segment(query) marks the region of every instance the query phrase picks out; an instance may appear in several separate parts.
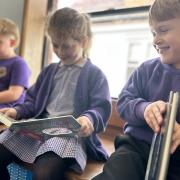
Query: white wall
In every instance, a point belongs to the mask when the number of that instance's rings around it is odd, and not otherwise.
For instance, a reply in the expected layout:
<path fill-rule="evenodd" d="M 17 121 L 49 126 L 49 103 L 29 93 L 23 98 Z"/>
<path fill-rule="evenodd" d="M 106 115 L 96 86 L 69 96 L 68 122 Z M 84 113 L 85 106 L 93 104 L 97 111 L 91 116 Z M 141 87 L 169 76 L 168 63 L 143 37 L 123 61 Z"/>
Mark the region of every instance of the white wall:
<path fill-rule="evenodd" d="M 24 0 L 0 0 L 0 18 L 8 18 L 16 22 L 20 30 L 21 33 L 22 30 L 23 15 L 24 7 Z"/>

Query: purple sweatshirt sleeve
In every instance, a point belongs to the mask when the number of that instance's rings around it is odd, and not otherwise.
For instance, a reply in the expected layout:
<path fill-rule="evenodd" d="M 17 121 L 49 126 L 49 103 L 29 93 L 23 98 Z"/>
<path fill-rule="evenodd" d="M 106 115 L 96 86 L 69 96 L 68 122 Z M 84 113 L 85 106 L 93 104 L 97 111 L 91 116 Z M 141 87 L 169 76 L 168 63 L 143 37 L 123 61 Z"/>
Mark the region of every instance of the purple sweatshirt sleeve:
<path fill-rule="evenodd" d="M 117 110 L 121 118 L 122 118 L 130 124 L 132 124 L 136 126 L 142 125 L 146 123 L 144 119 L 144 111 L 146 107 L 150 102 L 147 102 L 143 91 L 145 84 L 146 80 L 145 73 L 143 73 L 143 66 L 141 66 L 137 69 L 136 69 L 134 73 L 133 73 L 125 86 L 119 96 L 117 106 Z"/>
<path fill-rule="evenodd" d="M 95 79 L 94 78 L 95 82 L 92 87 L 93 87 L 90 92 L 90 106 L 87 110 L 83 112 L 83 115 L 87 116 L 91 121 L 94 127 L 96 133 L 98 133 L 104 131 L 107 125 L 111 112 L 111 99 L 109 91 L 109 88 L 107 80 L 103 73 L 99 73 L 102 71 L 99 71 L 99 72 Z"/>
<path fill-rule="evenodd" d="M 26 88 L 28 88 L 29 84 L 28 78 L 29 79 L 31 73 L 30 70 L 27 65 L 25 61 L 24 59 L 23 61 L 23 59 L 19 57 L 19 59 L 15 60 L 13 64 L 13 67 L 11 73 L 11 78 L 10 85 L 17 85 L 22 86 Z"/>
<path fill-rule="evenodd" d="M 42 70 L 42 71 L 39 75 L 35 83 L 27 90 L 26 97 L 24 103 L 19 105 L 15 106 L 15 108 L 17 111 L 17 119 L 27 119 L 35 116 L 37 112 L 37 100 L 39 96 L 39 92 L 41 88 L 41 83 L 43 82 L 43 78 L 45 73 L 45 70 Z M 43 101 L 38 100 L 39 103 Z"/>

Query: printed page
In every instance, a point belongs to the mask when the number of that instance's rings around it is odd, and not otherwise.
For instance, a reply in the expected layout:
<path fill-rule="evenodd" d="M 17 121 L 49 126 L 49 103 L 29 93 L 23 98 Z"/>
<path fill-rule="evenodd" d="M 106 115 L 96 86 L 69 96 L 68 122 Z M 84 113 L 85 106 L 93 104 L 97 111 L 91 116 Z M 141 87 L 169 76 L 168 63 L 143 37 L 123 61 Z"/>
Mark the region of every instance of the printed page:
<path fill-rule="evenodd" d="M 0 112 L 0 122 L 7 126 L 8 127 L 10 127 L 12 124 L 13 123 L 17 120 L 15 120 L 13 119 Z"/>

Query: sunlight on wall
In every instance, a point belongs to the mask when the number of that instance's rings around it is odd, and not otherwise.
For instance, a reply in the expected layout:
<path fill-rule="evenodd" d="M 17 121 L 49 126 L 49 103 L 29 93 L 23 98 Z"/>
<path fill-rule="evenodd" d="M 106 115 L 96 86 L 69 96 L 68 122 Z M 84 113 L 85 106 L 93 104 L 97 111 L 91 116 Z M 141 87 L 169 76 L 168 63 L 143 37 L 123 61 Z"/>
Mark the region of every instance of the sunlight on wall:
<path fill-rule="evenodd" d="M 94 34 L 93 37 L 93 43 L 90 55 L 92 62 L 98 66 L 103 70 L 107 77 L 109 83 L 110 89 L 111 97 L 117 98 L 121 90 L 125 84 L 131 74 L 140 64 L 148 59 L 159 56 L 155 50 L 152 45 L 152 37 L 147 24 L 134 24 L 132 25 L 119 25 L 106 27 L 94 28 L 93 30 Z"/>

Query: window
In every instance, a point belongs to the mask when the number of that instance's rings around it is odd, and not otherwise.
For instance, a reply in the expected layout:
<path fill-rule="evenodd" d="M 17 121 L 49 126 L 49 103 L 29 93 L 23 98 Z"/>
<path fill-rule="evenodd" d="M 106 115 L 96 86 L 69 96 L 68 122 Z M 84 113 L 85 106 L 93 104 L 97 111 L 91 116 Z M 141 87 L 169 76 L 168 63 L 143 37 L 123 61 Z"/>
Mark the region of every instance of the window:
<path fill-rule="evenodd" d="M 92 62 L 98 66 L 103 70 L 107 77 L 109 83 L 110 89 L 111 97 L 117 98 L 121 90 L 127 81 L 129 77 L 134 70 L 138 66 L 144 61 L 157 56 L 157 54 L 152 45 L 150 45 L 152 40 L 148 25 L 147 23 L 137 23 L 135 24 L 128 24 L 114 25 L 110 24 L 105 26 L 98 26 L 93 28 L 93 33 L 94 35 L 93 40 L 93 44 L 90 55 Z"/>
<path fill-rule="evenodd" d="M 151 35 L 148 23 L 148 7 L 144 8 L 135 8 L 126 10 L 113 10 L 110 14 L 105 12 L 95 13 L 91 13 L 92 20 L 93 42 L 92 47 L 90 53 L 90 58 L 93 63 L 100 67 L 107 77 L 110 89 L 111 97 L 113 98 L 117 98 L 120 92 L 130 76 L 134 70 L 136 68 L 143 62 L 148 59 L 153 58 L 158 56 L 155 50 L 152 45 L 152 35 Z M 54 62 L 58 61 L 56 56 L 53 55 Z M 63 6 L 73 6 L 67 4 Z M 65 0 L 66 4 L 69 1 Z M 85 0 L 81 2 L 86 2 Z"/>
<path fill-rule="evenodd" d="M 58 8 L 67 7 L 71 7 L 78 10 L 79 11 L 88 13 L 93 12 L 97 12 L 106 10 L 111 9 L 111 10 L 129 8 L 137 7 L 146 6 L 150 5 L 154 0 L 59 0 L 58 3 Z"/>

